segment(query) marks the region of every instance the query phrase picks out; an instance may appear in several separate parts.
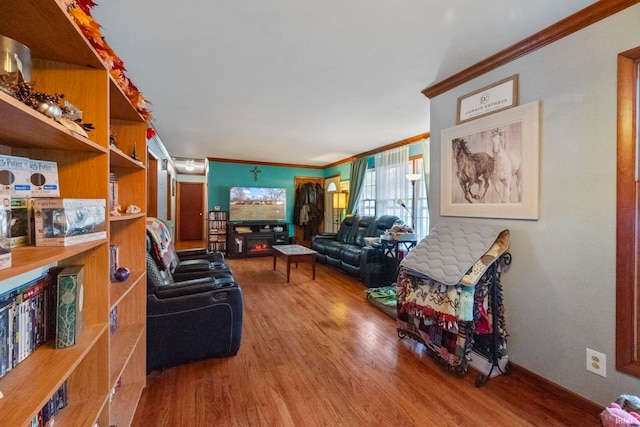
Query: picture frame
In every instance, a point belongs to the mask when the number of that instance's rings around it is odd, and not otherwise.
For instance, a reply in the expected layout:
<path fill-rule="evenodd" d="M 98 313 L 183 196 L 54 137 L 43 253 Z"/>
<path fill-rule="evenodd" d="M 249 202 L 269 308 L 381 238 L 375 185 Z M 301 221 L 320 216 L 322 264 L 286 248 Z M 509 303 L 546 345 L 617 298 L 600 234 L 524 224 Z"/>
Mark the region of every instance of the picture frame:
<path fill-rule="evenodd" d="M 441 131 L 441 201 L 440 212 L 442 216 L 524 219 L 538 219 L 539 185 L 539 100 L 446 129 Z"/>
<path fill-rule="evenodd" d="M 518 96 L 519 90 L 518 73 L 488 86 L 486 86 L 471 93 L 458 98 L 457 107 L 456 124 L 460 124 L 475 119 L 500 111 L 517 106 L 519 102 Z"/>

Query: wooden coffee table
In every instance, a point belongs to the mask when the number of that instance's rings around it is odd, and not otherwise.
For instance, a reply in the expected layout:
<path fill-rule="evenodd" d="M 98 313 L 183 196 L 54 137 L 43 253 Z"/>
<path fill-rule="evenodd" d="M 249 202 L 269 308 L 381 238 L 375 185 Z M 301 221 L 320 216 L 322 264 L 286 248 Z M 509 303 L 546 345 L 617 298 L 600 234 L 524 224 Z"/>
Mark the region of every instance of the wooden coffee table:
<path fill-rule="evenodd" d="M 290 277 L 290 267 L 291 263 L 295 263 L 297 268 L 299 262 L 312 262 L 312 279 L 315 280 L 315 261 L 317 252 L 300 245 L 294 244 L 292 245 L 276 245 L 272 246 L 273 252 L 273 269 L 276 270 L 276 259 L 279 257 L 287 262 L 287 283 L 289 283 Z"/>

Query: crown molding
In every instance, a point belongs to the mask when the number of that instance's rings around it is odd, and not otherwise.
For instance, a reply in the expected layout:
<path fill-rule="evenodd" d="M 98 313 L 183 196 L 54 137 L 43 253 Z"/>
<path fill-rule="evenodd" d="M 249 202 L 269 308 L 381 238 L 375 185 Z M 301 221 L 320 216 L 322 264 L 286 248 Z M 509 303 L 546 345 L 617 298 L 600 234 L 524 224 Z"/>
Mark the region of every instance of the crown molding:
<path fill-rule="evenodd" d="M 640 0 L 600 0 L 589 6 L 525 39 L 479 62 L 474 65 L 424 89 L 422 93 L 428 98 L 433 98 L 486 73 L 550 44 L 590 25 L 640 2 Z"/>
<path fill-rule="evenodd" d="M 374 149 L 333 163 L 321 166 L 316 166 L 296 164 L 276 163 L 257 161 L 245 160 L 229 159 L 208 157 L 206 160 L 216 162 L 236 163 L 247 164 L 258 164 L 268 166 L 290 167 L 316 169 L 323 170 L 344 163 L 349 162 L 357 158 L 374 154 L 394 148 L 429 138 L 430 132 L 421 134 Z"/>

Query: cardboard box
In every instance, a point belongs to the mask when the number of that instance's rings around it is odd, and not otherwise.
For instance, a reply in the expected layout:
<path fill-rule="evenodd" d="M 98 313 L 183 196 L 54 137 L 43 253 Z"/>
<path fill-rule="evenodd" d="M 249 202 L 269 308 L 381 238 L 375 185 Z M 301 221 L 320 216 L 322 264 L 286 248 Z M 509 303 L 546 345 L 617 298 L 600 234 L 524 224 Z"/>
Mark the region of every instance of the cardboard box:
<path fill-rule="evenodd" d="M 52 161 L 35 160 L 31 159 L 30 162 L 30 173 L 31 197 L 59 197 L 58 170 L 57 163 Z"/>
<path fill-rule="evenodd" d="M 82 328 L 82 315 L 84 292 L 84 268 L 80 265 L 66 267 L 59 272 L 57 276 L 57 307 L 55 348 L 65 348 L 76 344 Z"/>
<path fill-rule="evenodd" d="M 29 199 L 11 199 L 10 237 L 9 242 L 11 247 L 25 246 L 29 244 L 28 238 L 29 230 L 29 225 L 31 218 L 31 213 L 29 207 Z"/>
<path fill-rule="evenodd" d="M 103 199 L 66 199 L 34 199 L 34 209 L 36 246 L 67 246 L 106 238 L 105 206 L 107 202 Z"/>
<path fill-rule="evenodd" d="M 10 245 L 11 229 L 10 225 L 11 219 L 11 205 L 10 207 L 11 200 L 9 196 L 0 197 L 0 270 L 12 267 L 11 266 L 11 249 Z"/>
<path fill-rule="evenodd" d="M 30 160 L 26 158 L 4 155 L 0 155 L 0 195 L 8 195 L 14 198 L 27 198 L 31 197 L 31 188 L 30 179 L 31 171 Z"/>

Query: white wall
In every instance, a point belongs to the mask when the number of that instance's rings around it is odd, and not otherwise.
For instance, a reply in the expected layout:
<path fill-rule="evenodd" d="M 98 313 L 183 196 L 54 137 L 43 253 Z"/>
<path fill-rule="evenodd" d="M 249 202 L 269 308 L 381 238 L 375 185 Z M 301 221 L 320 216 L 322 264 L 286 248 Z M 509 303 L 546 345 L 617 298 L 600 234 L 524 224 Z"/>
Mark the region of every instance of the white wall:
<path fill-rule="evenodd" d="M 511 231 L 512 266 L 503 276 L 508 336 L 507 354 L 513 362 L 599 404 L 606 405 L 622 393 L 640 394 L 640 380 L 615 371 L 616 148 L 617 54 L 640 45 L 640 4 L 635 6 L 432 99 L 431 104 L 431 186 L 430 196 L 432 225 L 440 221 L 440 155 L 441 131 L 455 125 L 457 98 L 514 74 L 519 74 L 520 104 L 541 100 L 540 155 L 540 219 L 536 221 L 461 218 L 461 220 L 506 225 Z M 606 354 L 607 379 L 585 371 L 585 351 L 587 347 Z"/>
<path fill-rule="evenodd" d="M 157 216 L 165 221 L 168 218 L 167 205 L 168 207 L 167 198 L 168 191 L 167 186 L 167 174 L 172 173 L 175 177 L 175 172 L 172 170 L 162 170 L 162 163 L 163 159 L 169 159 L 169 157 L 164 146 L 157 135 L 147 141 L 147 149 L 157 158 L 157 180 L 158 178 L 157 187 Z M 173 213 L 170 217 L 174 218 Z"/>

